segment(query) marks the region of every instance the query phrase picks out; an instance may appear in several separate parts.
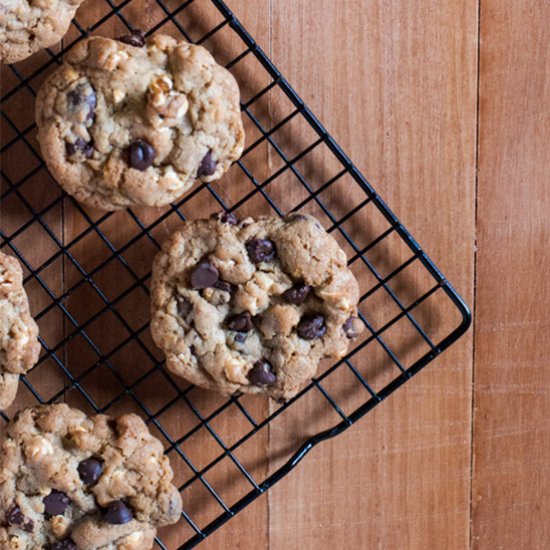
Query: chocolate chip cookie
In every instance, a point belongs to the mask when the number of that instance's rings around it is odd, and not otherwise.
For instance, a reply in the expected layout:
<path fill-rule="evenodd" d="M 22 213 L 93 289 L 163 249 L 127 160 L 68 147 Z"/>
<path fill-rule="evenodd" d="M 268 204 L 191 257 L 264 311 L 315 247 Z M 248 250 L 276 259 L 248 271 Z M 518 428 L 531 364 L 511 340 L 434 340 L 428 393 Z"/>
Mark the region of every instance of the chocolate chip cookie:
<path fill-rule="evenodd" d="M 357 335 L 363 324 L 357 319 L 358 284 L 347 265 L 345 253 L 314 217 L 297 214 L 283 218 L 268 217 L 238 221 L 234 215 L 223 213 L 212 219 L 186 222 L 164 245 L 154 262 L 152 281 L 152 335 L 157 345 L 165 351 L 168 369 L 197 385 L 229 394 L 236 392 L 264 393 L 276 399 L 287 399 L 296 394 L 302 385 L 314 375 L 321 360 L 325 358 L 340 358 L 347 352 L 349 340 Z"/>
<path fill-rule="evenodd" d="M 135 32 L 116 40 L 94 37 L 81 41 L 64 57 L 64 64 L 42 85 L 37 98 L 36 113 L 40 146 L 48 168 L 64 189 L 81 202 L 106 210 L 113 210 L 138 205 L 161 206 L 176 200 L 197 180 L 209 182 L 220 178 L 241 155 L 244 147 L 244 130 L 240 111 L 239 90 L 234 76 L 217 64 L 207 49 L 158 34 L 146 42 L 142 34 Z"/>
<path fill-rule="evenodd" d="M 181 496 L 171 482 L 173 475 L 168 459 L 163 453 L 162 444 L 150 434 L 144 422 L 136 415 L 128 414 L 112 419 L 104 415 L 88 417 L 81 411 L 60 404 L 36 407 L 20 412 L 7 429 L 0 453 L 0 548 L 23 550 L 146 550 L 152 548 L 157 527 L 176 523 L 181 514 Z"/>
<path fill-rule="evenodd" d="M 0 252 L 0 410 L 7 408 L 14 400 L 17 390 L 20 374 L 25 374 L 37 361 L 40 349 L 38 339 L 38 328 L 29 311 L 28 299 L 23 287 L 23 275 L 21 267 L 16 259 Z"/>
<path fill-rule="evenodd" d="M 84 0 L 8 0 L 0 2 L 0 62 L 11 64 L 26 58 L 38 50 L 54 45 L 65 35 L 77 9 Z"/>

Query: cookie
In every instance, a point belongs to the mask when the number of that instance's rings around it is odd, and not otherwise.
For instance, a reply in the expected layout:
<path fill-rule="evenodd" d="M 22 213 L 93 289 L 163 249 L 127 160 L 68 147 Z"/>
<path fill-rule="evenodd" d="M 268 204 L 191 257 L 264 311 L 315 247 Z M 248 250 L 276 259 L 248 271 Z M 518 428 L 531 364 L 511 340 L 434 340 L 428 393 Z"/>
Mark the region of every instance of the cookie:
<path fill-rule="evenodd" d="M 173 473 L 161 443 L 151 435 L 143 420 L 131 413 L 112 419 L 104 415 L 88 417 L 82 412 L 63 404 L 34 407 L 21 412 L 7 428 L 0 455 L 0 548 L 23 550 L 146 550 L 152 548 L 157 527 L 177 523 L 181 513 L 181 496 L 172 482 Z"/>
<path fill-rule="evenodd" d="M 77 9 L 84 0 L 9 0 L 1 2 L 0 9 L 0 62 L 10 64 L 25 59 L 40 49 L 49 47 L 58 42 L 66 33 Z"/>
<path fill-rule="evenodd" d="M 37 362 L 40 348 L 37 338 L 38 334 L 38 328 L 29 311 L 28 299 L 23 287 L 23 274 L 20 264 L 14 257 L 6 255 L 0 252 L 0 410 L 5 409 L 12 403 L 16 395 L 20 374 L 24 374 Z"/>
<path fill-rule="evenodd" d="M 233 76 L 218 64 L 205 48 L 158 34 L 146 42 L 141 34 L 136 32 L 116 40 L 94 37 L 81 41 L 64 57 L 64 65 L 52 74 L 39 91 L 36 104 L 36 114 L 40 146 L 48 168 L 63 188 L 81 202 L 107 211 L 140 205 L 162 206 L 176 200 L 198 180 L 210 182 L 220 178 L 241 155 L 244 147 L 244 133 L 239 100 L 239 88 Z"/>
<path fill-rule="evenodd" d="M 239 223 L 232 214 L 221 214 L 212 219 L 186 222 L 164 245 L 154 262 L 152 280 L 152 314 L 151 331 L 156 344 L 165 352 L 167 365 L 171 371 L 196 385 L 216 390 L 224 394 L 243 393 L 264 393 L 278 400 L 285 400 L 295 395 L 304 383 L 314 376 L 320 361 L 325 358 L 340 358 L 346 354 L 349 342 L 361 329 L 362 323 L 357 319 L 358 285 L 351 271 L 347 268 L 346 255 L 314 217 L 297 214 L 282 219 L 274 217 L 249 218 Z"/>

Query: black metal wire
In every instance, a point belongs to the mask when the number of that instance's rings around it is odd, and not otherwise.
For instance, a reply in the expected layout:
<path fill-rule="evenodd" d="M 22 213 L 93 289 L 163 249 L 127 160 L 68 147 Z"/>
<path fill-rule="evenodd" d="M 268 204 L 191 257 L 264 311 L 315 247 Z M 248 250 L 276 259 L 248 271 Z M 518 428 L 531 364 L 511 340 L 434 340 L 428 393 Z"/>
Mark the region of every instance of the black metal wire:
<path fill-rule="evenodd" d="M 135 0 L 104 0 L 109 10 L 88 29 L 74 19 L 77 38 L 63 45 L 59 52 L 47 50 L 49 59 L 27 76 L 11 65 L 10 70 L 17 83 L 8 90 L 2 90 L 0 117 L 16 136 L 2 141 L 0 152 L 6 159 L 19 145 L 34 159 L 27 172 L 15 180 L 0 168 L 4 189 L 0 194 L 0 201 L 15 200 L 30 216 L 10 233 L 1 228 L 2 248 L 17 256 L 27 271 L 25 283 L 35 282 L 47 298 L 48 304 L 34 316 L 40 324 L 56 313 L 63 319 L 64 336 L 51 344 L 40 338 L 43 349 L 39 362 L 22 381 L 35 403 L 56 402 L 75 392 L 96 412 L 109 412 L 127 398 L 164 441 L 167 454 L 182 464 L 189 477 L 179 485 L 184 497 L 198 485 L 220 510 L 213 519 L 196 518 L 184 506 L 182 517 L 192 533 L 181 547 L 191 549 L 289 473 L 315 445 L 346 430 L 458 339 L 467 330 L 472 316 L 462 299 L 271 62 L 222 0 L 203 0 L 219 17 L 216 23 L 194 42 L 205 43 L 225 31 L 239 37 L 244 49 L 226 65 L 230 70 L 252 58 L 261 65 L 270 82 L 242 103 L 243 114 L 260 136 L 248 146 L 233 170 L 240 170 L 250 190 L 234 202 L 228 202 L 217 192 L 215 184 L 201 184 L 151 222 L 144 221 L 131 209 L 122 214 L 138 232 L 121 245 L 114 245 L 106 228 L 113 214 L 107 213 L 94 220 L 76 201 L 60 192 L 46 205 L 37 210 L 24 195 L 25 184 L 41 174 L 46 175 L 44 164 L 33 142 L 34 123 L 20 129 L 9 103 L 25 91 L 35 97 L 38 79 L 55 64 L 60 64 L 66 51 L 115 16 L 128 30 L 135 28 L 123 11 Z M 184 387 L 168 373 L 147 343 L 148 320 L 135 327 L 122 310 L 124 302 L 136 292 L 147 294 L 150 271 L 140 275 L 128 256 L 133 248 L 147 242 L 156 250 L 160 246 L 154 232 L 173 216 L 185 221 L 184 209 L 196 198 L 209 197 L 218 210 L 237 211 L 259 197 L 278 215 L 312 207 L 325 216 L 329 229 L 351 248 L 349 266 L 369 274 L 376 282 L 362 291 L 361 306 L 380 292 L 399 312 L 379 326 L 370 320 L 367 306 L 359 313 L 367 333 L 344 358 L 329 367 L 296 396 L 261 418 L 257 418 L 237 395 L 226 400 L 206 415 L 192 400 L 193 387 Z M 305 440 L 276 472 L 259 482 L 236 453 L 306 395 L 318 394 L 324 406 L 338 417 L 336 425 Z M 433 327 L 423 325 L 414 313 L 436 295 L 457 312 L 458 322 L 435 337 Z M 208 478 L 218 465 L 230 463 L 249 489 L 236 502 L 228 504 Z M 322 184 L 314 186 L 297 164 L 322 147 L 339 162 L 339 170 Z M 364 373 L 362 352 L 373 344 L 382 350 L 393 373 L 391 380 L 378 390 Z M 163 17 L 146 33 L 150 35 L 170 23 L 186 38 L 191 41 L 190 27 L 184 22 L 186 11 L 199 0 L 188 0 L 171 9 L 169 0 L 155 0 Z M 368 254 L 396 237 L 410 249 L 411 255 L 384 276 Z M 267 129 L 252 109 L 261 99 L 274 92 L 282 93 L 294 108 Z M 407 269 L 420 265 L 430 288 L 407 305 L 392 284 Z M 46 217 L 55 209 L 68 207 L 80 216 L 87 226 L 67 243 L 49 224 Z M 373 207 L 386 221 L 388 226 L 365 243 L 359 244 L 347 224 Z M 425 352 L 411 364 L 387 340 L 387 334 L 396 326 L 414 331 Z M 328 390 L 330 376 L 350 374 L 359 391 L 364 392 L 363 402 L 352 411 Z M 338 217 L 323 195 L 343 180 L 361 191 L 363 198 Z M 312 129 L 318 137 L 290 157 L 278 135 L 279 130 L 298 122 Z M 20 241 L 30 231 L 39 229 L 56 251 L 36 267 L 31 264 Z M 247 166 L 247 157 L 261 145 L 268 147 L 283 164 L 261 181 Z M 88 388 L 88 379 L 104 367 L 118 383 L 120 390 L 105 403 L 98 403 Z M 63 389 L 47 396 L 31 382 L 32 374 L 52 363 L 66 377 Z M 280 204 L 269 191 L 281 175 L 290 176 L 307 196 L 296 205 Z M 112 361 L 130 345 L 138 348 L 145 362 L 136 378 L 128 381 Z M 187 444 L 200 434 L 214 442 L 218 453 L 205 464 L 197 466 L 185 451 Z M 90 331 L 110 315 L 126 333 L 107 351 Z M 172 392 L 155 412 L 138 393 L 142 384 L 151 384 L 158 375 Z M 66 365 L 65 351 L 78 339 L 83 341 L 93 356 L 92 363 L 76 374 Z M 117 296 L 108 296 L 97 281 L 101 275 L 118 266 L 131 282 Z M 79 278 L 56 293 L 49 285 L 44 274 L 58 262 L 79 274 Z M 82 290 L 91 290 L 101 306 L 85 320 L 78 320 L 70 300 Z M 92 267 L 81 265 L 77 248 L 89 237 L 108 251 L 108 256 Z M 181 406 L 196 423 L 184 433 L 175 433 L 163 423 L 164 416 Z M 226 443 L 214 423 L 230 412 L 243 431 L 234 443 Z M 155 540 L 158 548 L 168 548 L 160 536 Z M 0 411 L 0 423 L 9 422 L 9 416 Z M 435 314 L 443 305 L 432 305 L 430 311 Z"/>

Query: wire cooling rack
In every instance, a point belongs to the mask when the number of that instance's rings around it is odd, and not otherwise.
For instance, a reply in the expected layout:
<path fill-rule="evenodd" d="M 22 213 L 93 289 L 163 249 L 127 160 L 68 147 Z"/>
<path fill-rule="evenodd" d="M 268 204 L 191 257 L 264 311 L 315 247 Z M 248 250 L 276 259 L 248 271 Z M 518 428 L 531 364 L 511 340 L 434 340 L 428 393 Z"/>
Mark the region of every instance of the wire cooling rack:
<path fill-rule="evenodd" d="M 27 61 L 2 69 L 1 110 L 1 249 L 18 257 L 26 271 L 25 283 L 41 332 L 42 355 L 36 367 L 24 378 L 16 404 L 0 416 L 1 428 L 15 411 L 27 405 L 64 400 L 87 411 L 114 414 L 132 410 L 145 417 L 153 433 L 165 443 L 185 503 L 182 521 L 156 538 L 157 548 L 192 548 L 289 473 L 314 445 L 343 432 L 453 343 L 470 325 L 470 312 L 458 294 L 355 167 L 223 2 L 219 0 L 104 0 L 79 13 L 61 47 L 38 53 Z M 316 215 L 344 248 L 361 288 L 361 318 L 367 328 L 344 359 L 321 367 L 318 377 L 290 402 L 277 404 L 249 396 L 224 398 L 191 386 L 168 373 L 149 335 L 148 286 L 152 259 L 169 232 L 187 217 L 204 217 L 223 209 L 238 215 L 286 213 L 299 210 Z M 128 210 L 112 214 L 86 209 L 62 193 L 44 167 L 36 140 L 33 104 L 38 87 L 76 41 L 89 34 L 117 35 L 137 27 L 150 34 L 161 31 L 204 45 L 235 74 L 242 88 L 242 108 L 247 130 L 247 147 L 243 156 L 222 182 L 198 185 L 178 203 L 161 210 Z"/>

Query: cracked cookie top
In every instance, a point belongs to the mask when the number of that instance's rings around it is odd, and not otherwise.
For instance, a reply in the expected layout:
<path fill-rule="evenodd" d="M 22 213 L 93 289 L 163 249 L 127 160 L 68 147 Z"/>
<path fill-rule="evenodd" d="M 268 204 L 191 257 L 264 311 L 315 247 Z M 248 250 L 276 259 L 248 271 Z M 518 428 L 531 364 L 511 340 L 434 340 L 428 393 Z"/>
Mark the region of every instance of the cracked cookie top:
<path fill-rule="evenodd" d="M 14 63 L 28 57 L 36 51 L 53 45 L 57 42 L 66 34 L 71 20 L 74 16 L 77 9 L 84 0 L 3 0 L 0 4 L 0 63 Z"/>
<path fill-rule="evenodd" d="M 115 40 L 99 37 L 88 38 L 75 45 L 65 57 L 63 65 L 50 76 L 38 93 L 36 108 L 39 143 L 48 168 L 63 188 L 81 202 L 107 210 L 113 210 L 138 205 L 163 206 L 179 198 L 197 179 L 208 182 L 219 179 L 240 156 L 244 146 L 244 132 L 240 110 L 238 85 L 231 74 L 217 63 L 205 48 L 159 34 L 146 41 L 141 33 L 134 32 Z"/>
<path fill-rule="evenodd" d="M 231 214 L 221 214 L 211 219 L 185 222 L 164 245 L 154 262 L 152 280 L 152 335 L 157 345 L 166 353 L 167 368 L 197 385 L 229 394 L 236 392 L 265 393 L 276 399 L 288 399 L 297 393 L 302 385 L 314 375 L 321 359 L 343 357 L 347 351 L 349 340 L 357 335 L 363 324 L 357 319 L 358 285 L 347 265 L 345 253 L 315 218 L 297 213 L 284 219 L 269 217 L 239 221 Z"/>
<path fill-rule="evenodd" d="M 81 411 L 60 404 L 36 407 L 20 412 L 8 427 L 1 447 L 0 462 L 0 548 L 8 550 L 146 550 L 152 548 L 157 527 L 175 523 L 180 517 L 182 498 L 172 482 L 173 474 L 161 443 L 151 435 L 144 422 L 137 415 L 129 414 L 113 419 L 103 415 L 88 417 Z"/>
<path fill-rule="evenodd" d="M 17 390 L 20 374 L 24 374 L 34 366 L 38 358 L 40 350 L 40 345 L 38 341 L 38 328 L 29 311 L 29 305 L 27 296 L 23 287 L 23 274 L 19 262 L 13 257 L 0 253 L 0 410 L 7 408 L 14 400 Z"/>

